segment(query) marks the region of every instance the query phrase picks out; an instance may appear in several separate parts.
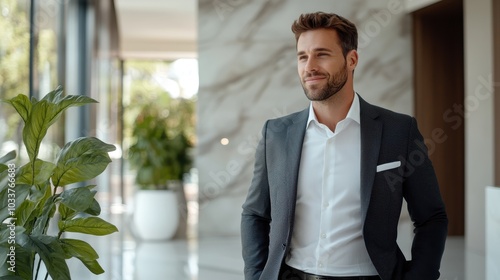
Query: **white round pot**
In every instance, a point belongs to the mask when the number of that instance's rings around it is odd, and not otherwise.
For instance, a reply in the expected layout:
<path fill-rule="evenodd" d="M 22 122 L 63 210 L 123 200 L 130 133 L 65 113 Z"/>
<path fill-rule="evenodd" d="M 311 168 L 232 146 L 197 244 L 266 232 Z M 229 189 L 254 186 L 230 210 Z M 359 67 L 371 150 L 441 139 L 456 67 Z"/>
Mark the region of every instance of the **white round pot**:
<path fill-rule="evenodd" d="M 164 190 L 140 190 L 136 192 L 135 197 L 133 217 L 133 231 L 140 239 L 149 240 L 164 240 L 171 239 L 176 232 L 179 223 L 179 219 L 177 195 L 174 191 Z"/>

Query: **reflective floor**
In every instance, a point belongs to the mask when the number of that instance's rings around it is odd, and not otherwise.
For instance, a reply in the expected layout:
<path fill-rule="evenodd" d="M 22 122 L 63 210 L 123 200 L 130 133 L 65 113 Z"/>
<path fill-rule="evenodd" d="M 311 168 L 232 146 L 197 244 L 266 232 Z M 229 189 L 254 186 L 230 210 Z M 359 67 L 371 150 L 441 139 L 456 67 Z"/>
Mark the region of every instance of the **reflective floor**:
<path fill-rule="evenodd" d="M 106 237 L 93 237 L 87 240 L 98 252 L 100 256 L 99 262 L 107 272 L 102 275 L 96 276 L 92 274 L 77 260 L 70 260 L 70 268 L 72 272 L 72 279 L 81 280 L 97 279 L 118 280 L 175 280 L 243 280 L 240 238 L 236 237 L 204 238 L 198 239 L 190 233 L 191 237 L 187 239 L 164 242 L 146 242 L 136 241 L 131 234 L 127 216 L 123 214 L 110 215 L 109 220 L 119 227 L 120 232 Z M 440 280 L 479 280 L 484 279 L 484 257 L 475 254 L 464 250 L 464 239 L 460 237 L 450 237 L 447 242 L 446 249 L 443 259 Z M 411 238 L 401 238 L 399 242 L 407 256 L 409 250 Z"/>
<path fill-rule="evenodd" d="M 241 246 L 239 237 L 207 238 L 198 239 L 193 232 L 196 228 L 191 225 L 187 239 L 180 239 L 163 242 L 149 242 L 138 240 L 132 235 L 128 216 L 124 214 L 114 214 L 105 219 L 116 225 L 120 231 L 109 236 L 97 237 L 91 237 L 85 236 L 84 239 L 94 247 L 99 254 L 99 262 L 106 272 L 101 275 L 94 275 L 88 271 L 84 265 L 77 260 L 73 259 L 69 260 L 72 279 L 79 280 L 97 279 L 122 280 L 199 280 L 217 279 L 222 280 L 236 280 L 243 279 L 242 273 L 243 265 L 241 258 Z"/>

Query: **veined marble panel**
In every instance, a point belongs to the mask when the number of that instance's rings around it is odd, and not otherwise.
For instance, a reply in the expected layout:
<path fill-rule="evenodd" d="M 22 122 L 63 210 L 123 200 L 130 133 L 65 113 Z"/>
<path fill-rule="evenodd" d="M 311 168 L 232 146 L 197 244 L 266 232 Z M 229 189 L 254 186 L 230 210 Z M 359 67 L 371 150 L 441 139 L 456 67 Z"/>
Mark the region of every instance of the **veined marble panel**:
<path fill-rule="evenodd" d="M 296 67 L 295 38 L 290 29 L 292 23 L 301 13 L 321 11 L 338 13 L 357 24 L 359 35 L 359 63 L 355 73 L 355 90 L 369 102 L 400 112 L 411 114 L 413 109 L 411 30 L 410 17 L 405 14 L 402 0 L 316 0 L 310 1 L 288 0 L 199 0 L 199 59 L 200 85 L 198 97 L 198 142 L 196 158 L 196 165 L 199 171 L 200 202 L 199 227 L 201 235 L 238 235 L 239 231 L 241 208 L 253 174 L 254 153 L 265 119 L 279 117 L 303 109 L 309 104 L 300 85 Z M 227 145 L 220 144 L 223 138 L 230 140 Z"/>

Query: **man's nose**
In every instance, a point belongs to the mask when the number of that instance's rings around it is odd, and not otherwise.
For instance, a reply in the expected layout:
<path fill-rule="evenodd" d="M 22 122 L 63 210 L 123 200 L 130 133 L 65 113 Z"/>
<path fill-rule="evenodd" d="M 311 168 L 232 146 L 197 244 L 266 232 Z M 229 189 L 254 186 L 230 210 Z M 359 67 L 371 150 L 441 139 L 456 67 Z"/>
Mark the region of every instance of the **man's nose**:
<path fill-rule="evenodd" d="M 304 70 L 308 72 L 314 72 L 318 70 L 316 61 L 312 58 L 310 59 L 308 59 L 307 64 L 306 62 L 305 68 Z"/>

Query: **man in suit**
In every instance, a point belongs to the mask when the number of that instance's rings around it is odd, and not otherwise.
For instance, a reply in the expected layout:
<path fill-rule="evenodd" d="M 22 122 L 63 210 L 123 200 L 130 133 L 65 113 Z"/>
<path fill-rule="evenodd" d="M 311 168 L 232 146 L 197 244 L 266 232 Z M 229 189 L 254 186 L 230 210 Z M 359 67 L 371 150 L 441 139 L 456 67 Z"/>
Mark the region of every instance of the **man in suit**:
<path fill-rule="evenodd" d="M 242 214 L 241 231 L 246 280 L 305 279 L 317 279 L 352 280 L 356 279 L 411 280 L 431 280 L 439 278 L 439 269 L 447 232 L 447 218 L 434 171 L 414 118 L 377 107 L 366 102 L 354 91 L 353 76 L 358 60 L 356 26 L 337 14 L 317 12 L 300 16 L 292 25 L 296 40 L 298 72 L 306 96 L 311 102 L 308 108 L 300 112 L 266 122 L 256 152 L 254 174 Z M 407 261 L 396 243 L 398 222 L 404 198 L 407 202 L 409 213 L 414 224 L 414 236 L 411 253 L 411 261 Z"/>

